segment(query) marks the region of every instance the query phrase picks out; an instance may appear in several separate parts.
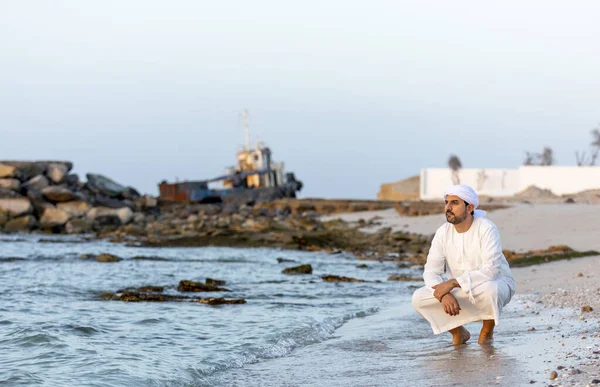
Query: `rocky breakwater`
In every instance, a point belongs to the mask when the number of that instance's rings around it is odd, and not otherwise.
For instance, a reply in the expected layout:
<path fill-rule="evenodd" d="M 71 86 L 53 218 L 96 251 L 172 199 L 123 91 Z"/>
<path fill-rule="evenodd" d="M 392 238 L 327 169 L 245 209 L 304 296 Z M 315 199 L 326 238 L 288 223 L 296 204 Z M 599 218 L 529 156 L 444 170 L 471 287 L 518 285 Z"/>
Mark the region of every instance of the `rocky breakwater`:
<path fill-rule="evenodd" d="M 227 203 L 203 204 L 178 203 L 160 204 L 156 212 L 110 232 L 99 235 L 113 241 L 125 241 L 130 244 L 157 247 L 190 247 L 213 246 L 244 247 L 269 247 L 315 251 L 325 251 L 333 254 L 343 251 L 354 253 L 361 260 L 389 260 L 422 262 L 431 242 L 431 237 L 386 229 L 370 234 L 361 231 L 362 224 L 352 224 L 337 220 L 325 222 L 319 220 L 322 214 L 304 202 L 286 201 L 264 203 L 250 203 L 233 206 Z"/>
<path fill-rule="evenodd" d="M 152 211 L 158 205 L 155 198 L 140 195 L 134 188 L 121 185 L 104 176 L 90 173 L 86 175 L 87 181 L 82 183 L 77 174 L 71 173 L 73 163 L 65 161 L 0 161 L 0 232 L 25 232 L 36 231 L 56 233 L 75 233 L 104 232 L 116 229 L 144 216 L 142 212 Z"/>

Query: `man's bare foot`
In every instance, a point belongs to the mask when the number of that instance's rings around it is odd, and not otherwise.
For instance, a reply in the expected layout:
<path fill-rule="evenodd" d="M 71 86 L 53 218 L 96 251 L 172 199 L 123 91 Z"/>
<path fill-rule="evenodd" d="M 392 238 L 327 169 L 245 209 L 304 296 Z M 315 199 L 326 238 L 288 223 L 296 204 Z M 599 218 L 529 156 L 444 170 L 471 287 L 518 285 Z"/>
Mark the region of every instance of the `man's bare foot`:
<path fill-rule="evenodd" d="M 482 345 L 483 344 L 488 344 L 492 343 L 493 339 L 493 332 L 495 324 L 494 320 L 485 320 L 484 319 L 483 324 L 478 340 L 478 344 Z"/>
<path fill-rule="evenodd" d="M 452 335 L 453 339 L 452 342 L 453 345 L 460 345 L 466 343 L 470 338 L 470 333 L 467 329 L 462 326 L 460 326 L 449 331 Z"/>

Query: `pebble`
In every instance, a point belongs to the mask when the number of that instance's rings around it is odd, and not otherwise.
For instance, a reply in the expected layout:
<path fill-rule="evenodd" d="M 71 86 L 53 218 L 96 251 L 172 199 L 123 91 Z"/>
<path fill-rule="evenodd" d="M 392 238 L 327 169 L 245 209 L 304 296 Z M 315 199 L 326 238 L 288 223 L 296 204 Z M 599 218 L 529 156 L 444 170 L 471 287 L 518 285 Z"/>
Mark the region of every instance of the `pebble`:
<path fill-rule="evenodd" d="M 558 377 L 558 373 L 556 371 L 552 371 L 550 374 L 550 380 L 553 380 L 557 378 Z"/>

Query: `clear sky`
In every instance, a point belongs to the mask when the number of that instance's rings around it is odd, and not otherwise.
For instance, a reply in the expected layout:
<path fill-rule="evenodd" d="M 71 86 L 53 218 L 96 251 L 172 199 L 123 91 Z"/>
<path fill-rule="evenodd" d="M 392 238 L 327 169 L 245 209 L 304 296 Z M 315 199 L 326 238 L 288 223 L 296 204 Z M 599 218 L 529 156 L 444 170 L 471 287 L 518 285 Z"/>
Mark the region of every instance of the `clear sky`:
<path fill-rule="evenodd" d="M 64 159 L 73 161 L 78 174 L 97 172 L 154 195 L 160 180 L 202 179 L 216 176 L 235 163 L 235 153 L 245 141 L 239 113 L 248 107 L 253 138 L 265 141 L 272 149 L 274 159 L 283 161 L 305 184 L 302 197 L 375 198 L 380 184 L 416 175 L 422 167 L 445 167 L 450 153 L 458 154 L 465 168 L 516 168 L 523 162 L 525 151 L 541 151 L 545 145 L 553 148 L 558 165 L 575 165 L 575 150 L 586 151 L 591 140 L 590 131 L 600 123 L 600 3 L 596 1 L 508 0 L 500 2 L 464 1 L 211 1 L 89 0 L 54 1 L 0 0 L 0 159 Z"/>

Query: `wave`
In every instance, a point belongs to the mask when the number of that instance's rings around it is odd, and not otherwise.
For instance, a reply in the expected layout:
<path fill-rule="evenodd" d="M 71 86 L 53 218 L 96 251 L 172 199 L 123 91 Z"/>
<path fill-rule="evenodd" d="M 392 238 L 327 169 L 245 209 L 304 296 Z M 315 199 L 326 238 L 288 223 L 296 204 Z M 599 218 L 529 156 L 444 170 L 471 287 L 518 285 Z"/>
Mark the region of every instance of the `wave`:
<path fill-rule="evenodd" d="M 289 355 L 294 349 L 322 342 L 332 338 L 335 331 L 347 322 L 356 318 L 362 318 L 377 313 L 380 308 L 370 308 L 366 310 L 350 313 L 340 316 L 327 318 L 321 321 L 314 321 L 302 327 L 271 337 L 266 345 L 259 347 L 250 349 L 237 356 L 219 363 L 205 363 L 204 367 L 192 370 L 192 373 L 197 382 L 208 385 L 218 385 L 219 383 L 217 375 L 230 369 L 235 368 L 241 368 L 245 366 L 243 365 L 256 363 L 264 360 L 282 357 Z"/>

